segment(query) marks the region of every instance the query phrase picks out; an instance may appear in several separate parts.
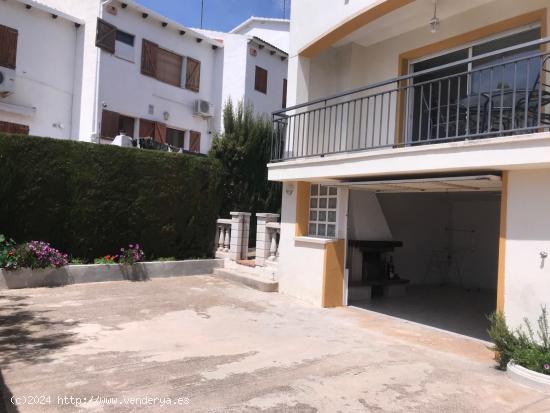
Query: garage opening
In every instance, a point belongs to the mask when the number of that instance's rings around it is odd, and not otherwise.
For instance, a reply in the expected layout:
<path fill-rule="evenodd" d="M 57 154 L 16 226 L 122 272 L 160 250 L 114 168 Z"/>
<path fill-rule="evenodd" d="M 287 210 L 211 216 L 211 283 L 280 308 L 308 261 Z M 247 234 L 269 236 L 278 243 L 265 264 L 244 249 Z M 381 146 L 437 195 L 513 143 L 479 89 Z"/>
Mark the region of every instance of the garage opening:
<path fill-rule="evenodd" d="M 486 316 L 496 309 L 501 186 L 501 178 L 495 175 L 478 175 L 478 176 L 360 182 L 350 185 L 348 220 L 347 279 L 347 293 L 348 305 L 355 306 L 480 339 L 488 340 Z"/>

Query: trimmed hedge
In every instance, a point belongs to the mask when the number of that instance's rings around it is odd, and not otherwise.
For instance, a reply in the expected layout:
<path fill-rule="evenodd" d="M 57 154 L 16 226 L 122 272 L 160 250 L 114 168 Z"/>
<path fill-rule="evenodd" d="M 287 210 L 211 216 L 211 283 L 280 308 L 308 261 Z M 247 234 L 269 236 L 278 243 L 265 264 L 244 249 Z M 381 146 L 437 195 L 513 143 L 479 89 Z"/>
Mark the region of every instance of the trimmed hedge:
<path fill-rule="evenodd" d="M 140 243 L 149 258 L 172 256 L 179 259 L 212 256 L 216 222 L 221 202 L 221 166 L 215 159 L 191 155 L 167 153 L 36 137 L 0 135 L 0 232 L 18 241 L 42 240 L 71 255 L 88 259 L 114 253 L 131 243 Z"/>

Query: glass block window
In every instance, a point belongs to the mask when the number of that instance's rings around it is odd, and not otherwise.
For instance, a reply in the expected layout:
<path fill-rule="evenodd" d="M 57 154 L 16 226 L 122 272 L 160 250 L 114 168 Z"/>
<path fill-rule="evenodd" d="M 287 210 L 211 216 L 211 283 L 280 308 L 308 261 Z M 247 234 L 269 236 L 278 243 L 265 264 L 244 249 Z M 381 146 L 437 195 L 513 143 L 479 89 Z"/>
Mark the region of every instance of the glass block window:
<path fill-rule="evenodd" d="M 312 184 L 310 193 L 309 224 L 308 232 L 309 236 L 332 238 L 336 238 L 336 219 L 337 197 L 337 188 L 318 184 Z"/>

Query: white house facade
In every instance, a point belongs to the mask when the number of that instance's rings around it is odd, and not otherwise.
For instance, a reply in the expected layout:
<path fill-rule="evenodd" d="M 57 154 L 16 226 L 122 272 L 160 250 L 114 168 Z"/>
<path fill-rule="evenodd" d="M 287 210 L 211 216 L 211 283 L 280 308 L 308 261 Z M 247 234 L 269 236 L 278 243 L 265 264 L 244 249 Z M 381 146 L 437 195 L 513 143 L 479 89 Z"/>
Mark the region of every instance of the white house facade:
<path fill-rule="evenodd" d="M 286 105 L 286 96 L 288 61 L 289 27 L 289 20 L 252 17 L 228 33 L 204 30 L 199 31 L 215 39 L 222 40 L 224 45 L 222 52 L 223 58 L 222 104 L 230 100 L 234 103 L 241 101 L 252 108 L 256 114 L 270 116 L 272 112 Z"/>
<path fill-rule="evenodd" d="M 79 51 L 83 35 L 82 21 L 34 2 L 5 1 L 0 4 L 0 130 L 15 133 L 43 134 L 54 138 L 67 139 L 78 135 L 79 113 L 79 82 L 78 69 L 82 64 Z"/>
<path fill-rule="evenodd" d="M 550 277 L 550 218 L 546 212 L 550 196 L 550 111 L 549 5 L 545 0 L 479 0 L 463 1 L 439 0 L 435 11 L 433 1 L 403 0 L 333 2 L 329 0 L 300 0 L 292 2 L 292 9 L 287 108 L 274 115 L 275 134 L 268 179 L 283 182 L 279 270 L 281 291 L 321 306 L 352 305 L 486 339 L 486 313 L 501 310 L 513 325 L 519 325 L 525 316 L 535 321 L 544 305 L 549 305 Z"/>

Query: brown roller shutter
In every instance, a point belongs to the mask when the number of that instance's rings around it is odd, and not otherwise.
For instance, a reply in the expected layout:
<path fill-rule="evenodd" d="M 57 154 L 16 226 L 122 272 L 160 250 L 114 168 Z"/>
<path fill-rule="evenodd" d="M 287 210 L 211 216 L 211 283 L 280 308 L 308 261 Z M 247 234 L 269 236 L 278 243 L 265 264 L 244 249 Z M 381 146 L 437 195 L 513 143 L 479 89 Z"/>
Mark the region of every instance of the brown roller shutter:
<path fill-rule="evenodd" d="M 190 138 L 189 151 L 191 152 L 195 152 L 199 153 L 200 151 L 200 143 L 201 133 L 199 132 L 194 131 L 190 131 Z"/>
<path fill-rule="evenodd" d="M 17 30 L 6 26 L 0 25 L 0 66 L 8 68 L 15 69 L 16 67 L 17 46 L 18 34 Z"/>
<path fill-rule="evenodd" d="M 96 46 L 110 53 L 114 54 L 115 52 L 116 32 L 117 30 L 115 26 L 103 20 L 98 18 L 97 20 L 96 39 Z"/>
<path fill-rule="evenodd" d="M 143 38 L 142 43 L 141 73 L 148 76 L 156 77 L 157 71 L 158 45 Z"/>
<path fill-rule="evenodd" d="M 104 109 L 102 113 L 101 132 L 101 138 L 108 139 L 114 139 L 118 135 L 119 131 L 119 114 L 116 112 L 105 110 Z"/>
<path fill-rule="evenodd" d="M 190 90 L 197 92 L 199 92 L 200 86 L 200 76 L 201 62 L 192 58 L 188 57 L 186 65 L 186 83 L 185 87 Z"/>
<path fill-rule="evenodd" d="M 179 55 L 164 49 L 158 47 L 157 54 L 156 76 L 158 80 L 176 86 L 181 86 L 182 80 L 181 82 L 182 62 L 183 58 Z"/>
<path fill-rule="evenodd" d="M 8 122 L 0 121 L 0 133 L 20 134 L 24 135 L 28 135 L 29 133 L 29 126 L 25 125 Z"/>

